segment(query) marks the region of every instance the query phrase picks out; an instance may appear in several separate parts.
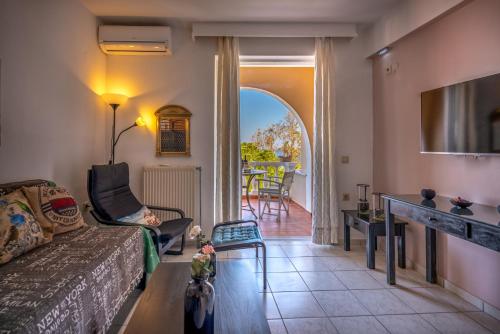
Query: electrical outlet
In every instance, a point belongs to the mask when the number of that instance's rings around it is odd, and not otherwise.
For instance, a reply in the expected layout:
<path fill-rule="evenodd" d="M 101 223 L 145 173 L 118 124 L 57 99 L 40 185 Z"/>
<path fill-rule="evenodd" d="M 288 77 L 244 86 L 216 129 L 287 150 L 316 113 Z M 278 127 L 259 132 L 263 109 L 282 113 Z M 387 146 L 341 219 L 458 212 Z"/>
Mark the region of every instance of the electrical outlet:
<path fill-rule="evenodd" d="M 350 201 L 350 194 L 348 193 L 343 193 L 342 196 L 342 201 Z"/>
<path fill-rule="evenodd" d="M 341 156 L 341 163 L 346 164 L 350 163 L 349 162 L 349 156 Z"/>

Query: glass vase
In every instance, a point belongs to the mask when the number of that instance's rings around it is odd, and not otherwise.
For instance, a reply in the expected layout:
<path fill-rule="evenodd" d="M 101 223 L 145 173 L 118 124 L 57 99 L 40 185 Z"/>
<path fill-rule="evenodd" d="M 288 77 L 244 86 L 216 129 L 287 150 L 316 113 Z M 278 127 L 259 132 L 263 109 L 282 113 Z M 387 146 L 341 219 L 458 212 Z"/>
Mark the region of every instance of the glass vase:
<path fill-rule="evenodd" d="M 214 310 L 215 294 L 213 285 L 209 283 L 208 276 L 203 278 L 193 277 L 186 288 L 185 299 L 184 329 L 184 333 L 197 334 L 214 334 Z"/>

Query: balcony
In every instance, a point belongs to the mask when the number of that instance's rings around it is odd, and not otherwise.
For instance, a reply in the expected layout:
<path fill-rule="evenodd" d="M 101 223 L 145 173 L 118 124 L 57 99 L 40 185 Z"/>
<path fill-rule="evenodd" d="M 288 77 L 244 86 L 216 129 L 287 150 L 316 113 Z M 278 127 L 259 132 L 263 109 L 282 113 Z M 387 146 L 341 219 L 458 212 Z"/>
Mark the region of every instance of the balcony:
<path fill-rule="evenodd" d="M 310 195 L 310 186 L 308 186 L 308 179 L 307 174 L 300 170 L 296 170 L 294 178 L 294 182 L 291 189 L 291 196 L 290 213 L 288 217 L 283 209 L 281 213 L 280 222 L 278 222 L 276 216 L 267 215 L 263 215 L 262 219 L 258 220 L 262 233 L 266 237 L 301 236 L 311 236 L 311 211 L 306 209 Z M 255 177 L 250 186 L 250 204 L 257 212 L 258 208 L 257 191 L 258 183 L 258 179 L 269 177 L 278 177 L 282 176 L 284 171 L 294 170 L 298 164 L 294 162 L 275 162 L 267 161 L 265 162 L 249 162 L 250 168 L 267 171 L 265 175 Z M 242 219 L 255 219 L 250 211 L 242 210 Z M 247 205 L 246 197 L 244 192 L 242 199 L 242 205 Z"/>

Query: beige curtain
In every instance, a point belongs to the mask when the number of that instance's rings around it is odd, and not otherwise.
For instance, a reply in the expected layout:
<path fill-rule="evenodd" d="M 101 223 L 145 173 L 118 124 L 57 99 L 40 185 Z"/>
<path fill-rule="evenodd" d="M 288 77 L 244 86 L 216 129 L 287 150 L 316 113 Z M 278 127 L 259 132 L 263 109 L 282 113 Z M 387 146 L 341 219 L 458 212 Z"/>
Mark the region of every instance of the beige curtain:
<path fill-rule="evenodd" d="M 335 108 L 334 85 L 334 45 L 333 38 L 316 38 L 315 45 L 315 96 L 314 119 L 314 143 L 313 166 L 313 208 L 312 212 L 313 224 L 313 232 L 312 239 L 314 243 L 321 244 L 338 243 L 338 235 L 339 217 L 334 166 L 335 158 Z"/>
<path fill-rule="evenodd" d="M 218 42 L 216 108 L 217 133 L 216 138 L 216 201 L 215 210 L 216 222 L 238 219 L 240 215 L 241 199 L 241 185 L 239 117 L 239 38 L 231 37 L 219 37 Z"/>

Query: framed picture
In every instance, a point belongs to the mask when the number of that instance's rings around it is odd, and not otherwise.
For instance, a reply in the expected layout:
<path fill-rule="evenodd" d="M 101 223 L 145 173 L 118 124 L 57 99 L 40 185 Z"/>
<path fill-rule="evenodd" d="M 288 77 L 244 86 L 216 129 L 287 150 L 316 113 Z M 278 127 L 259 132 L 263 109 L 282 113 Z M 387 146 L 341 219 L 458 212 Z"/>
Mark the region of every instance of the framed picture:
<path fill-rule="evenodd" d="M 156 153 L 157 156 L 190 156 L 190 119 L 192 114 L 184 107 L 176 105 L 168 105 L 162 107 L 155 112 L 156 120 L 157 118 L 157 130 L 156 134 L 157 138 Z"/>

